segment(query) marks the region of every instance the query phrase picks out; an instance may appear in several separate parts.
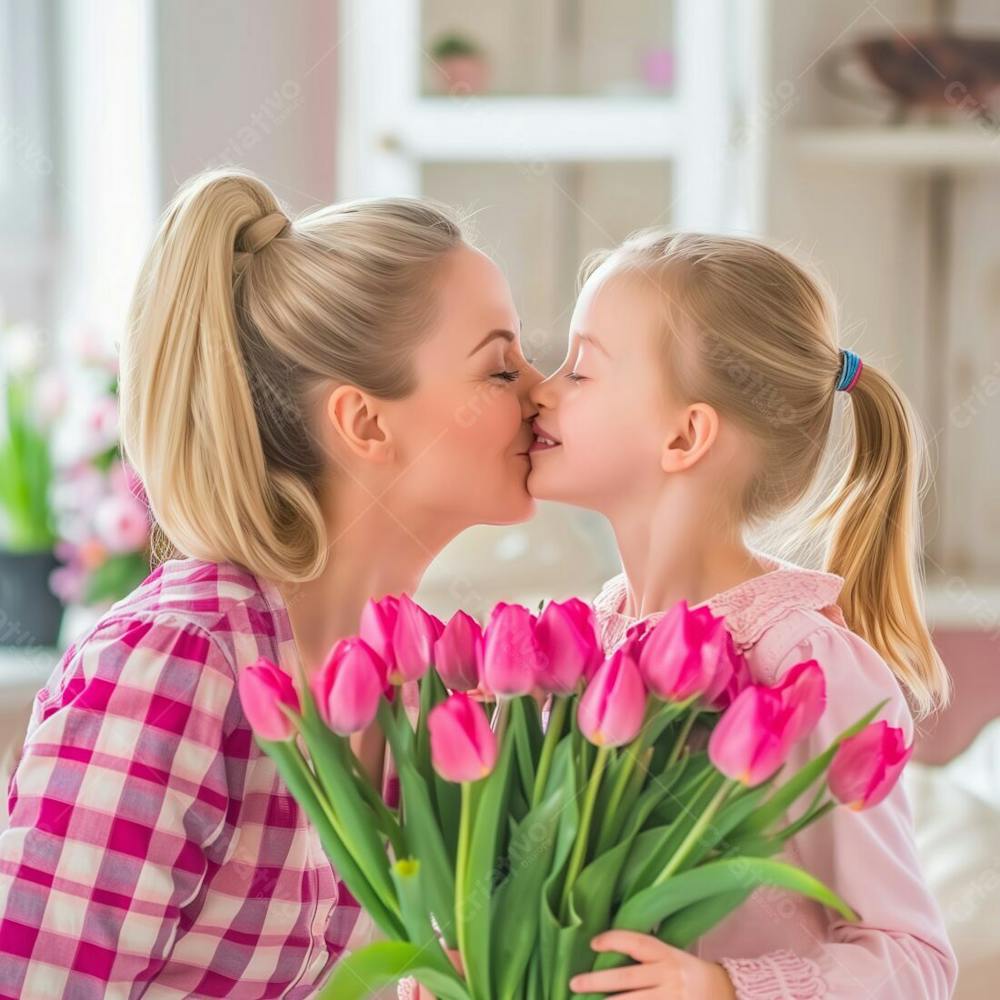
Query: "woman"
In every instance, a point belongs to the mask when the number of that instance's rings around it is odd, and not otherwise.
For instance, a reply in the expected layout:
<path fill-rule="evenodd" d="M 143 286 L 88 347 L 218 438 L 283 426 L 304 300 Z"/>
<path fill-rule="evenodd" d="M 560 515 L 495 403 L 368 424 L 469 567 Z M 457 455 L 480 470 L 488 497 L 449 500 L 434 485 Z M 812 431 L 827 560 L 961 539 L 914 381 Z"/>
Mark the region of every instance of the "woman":
<path fill-rule="evenodd" d="M 169 208 L 139 280 L 121 356 L 122 445 L 144 484 L 170 557 L 69 650 L 36 701 L 22 757 L 10 783 L 10 827 L 0 835 L 0 995 L 82 998 L 137 994 L 301 998 L 323 979 L 356 926 L 359 907 L 331 870 L 313 830 L 252 738 L 235 689 L 237 669 L 264 655 L 297 676 L 317 671 L 335 640 L 355 631 L 366 599 L 415 589 L 427 565 L 452 537 L 474 523 L 516 523 L 533 513 L 525 485 L 534 412 L 526 396 L 540 377 L 520 352 L 518 319 L 505 278 L 490 259 L 470 246 L 449 215 L 416 199 L 372 200 L 325 208 L 292 223 L 266 185 L 247 173 L 206 173 L 187 184 Z M 381 774 L 382 740 L 368 732 L 358 746 L 373 777 Z"/>

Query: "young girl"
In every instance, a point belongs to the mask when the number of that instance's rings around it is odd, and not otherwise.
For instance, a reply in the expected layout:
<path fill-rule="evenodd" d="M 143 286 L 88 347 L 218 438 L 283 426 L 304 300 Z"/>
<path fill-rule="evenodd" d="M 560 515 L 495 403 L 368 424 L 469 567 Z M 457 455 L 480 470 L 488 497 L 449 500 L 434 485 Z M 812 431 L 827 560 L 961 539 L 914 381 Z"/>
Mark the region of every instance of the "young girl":
<path fill-rule="evenodd" d="M 529 488 L 534 495 L 590 508 L 607 515 L 616 534 L 625 573 L 607 582 L 596 603 L 609 652 L 637 620 L 652 620 L 681 598 L 724 617 L 756 680 L 773 684 L 792 665 L 815 657 L 826 672 L 828 703 L 821 723 L 787 763 L 791 773 L 883 698 L 882 717 L 912 739 L 913 721 L 947 699 L 948 681 L 918 606 L 918 496 L 920 447 L 914 417 L 902 393 L 884 372 L 837 347 L 831 306 L 817 282 L 787 256 L 750 239 L 648 232 L 593 261 L 574 314 L 566 358 L 560 369 L 531 392 L 539 411 Z M 860 923 L 845 923 L 810 899 L 762 888 L 700 941 L 693 955 L 648 936 L 616 931 L 597 936 L 593 947 L 629 954 L 636 965 L 574 977 L 571 989 L 647 1000 L 725 998 L 947 998 L 956 980 L 956 966 L 938 908 L 921 879 L 905 792 L 901 785 L 869 812 L 835 811 L 791 840 L 787 858 L 832 886 L 860 915 Z M 812 571 L 748 547 L 743 533 L 790 509 L 818 486 L 838 396 L 852 409 L 854 446 L 847 471 L 796 540 L 825 545 L 825 572 Z"/>

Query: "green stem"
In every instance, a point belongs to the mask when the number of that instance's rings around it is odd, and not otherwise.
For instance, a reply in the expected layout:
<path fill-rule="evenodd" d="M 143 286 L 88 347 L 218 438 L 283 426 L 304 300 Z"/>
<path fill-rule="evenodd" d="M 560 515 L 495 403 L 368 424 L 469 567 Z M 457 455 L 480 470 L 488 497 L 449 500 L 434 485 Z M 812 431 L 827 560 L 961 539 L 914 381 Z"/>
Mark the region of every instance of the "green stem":
<path fill-rule="evenodd" d="M 699 713 L 698 709 L 692 709 L 683 724 L 673 748 L 665 766 L 668 767 L 675 763 L 679 757 L 684 747 Z"/>
<path fill-rule="evenodd" d="M 560 912 L 564 920 L 568 919 L 568 908 L 569 898 L 573 885 L 583 866 L 587 851 L 591 821 L 600 783 L 611 748 L 607 746 L 600 746 L 598 750 L 588 783 L 581 815 L 580 825 L 568 869 L 561 899 Z"/>
<path fill-rule="evenodd" d="M 732 789 L 738 783 L 733 779 L 726 779 L 701 816 L 696 822 L 667 864 L 653 882 L 653 886 L 661 884 L 674 874 L 680 867 L 690 852 L 707 828 Z"/>
<path fill-rule="evenodd" d="M 472 794 L 471 782 L 461 782 L 461 807 L 456 862 L 455 885 L 455 911 L 458 947 L 462 958 L 463 968 L 468 969 L 468 947 L 466 933 L 466 914 L 467 870 L 471 844 L 472 812 L 471 798 Z"/>
<path fill-rule="evenodd" d="M 556 696 L 554 701 L 543 743 L 538 765 L 531 804 L 535 806 L 541 801 L 548 778 L 555 750 L 561 736 L 568 704 L 570 698 Z"/>

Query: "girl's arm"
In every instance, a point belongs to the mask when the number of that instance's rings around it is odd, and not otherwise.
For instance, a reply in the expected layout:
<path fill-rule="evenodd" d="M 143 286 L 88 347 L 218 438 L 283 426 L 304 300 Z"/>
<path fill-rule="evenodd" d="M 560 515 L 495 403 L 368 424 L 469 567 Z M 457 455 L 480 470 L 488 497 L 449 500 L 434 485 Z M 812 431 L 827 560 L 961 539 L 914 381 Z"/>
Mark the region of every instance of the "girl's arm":
<path fill-rule="evenodd" d="M 233 669 L 209 635 L 193 625 L 158 620 L 117 620 L 102 627 L 64 661 L 57 690 L 39 692 L 21 758 L 9 784 L 9 825 L 0 835 L 0 996 L 128 995 L 137 985 L 154 981 L 182 929 L 181 909 L 197 895 L 209 864 L 208 851 L 224 829 L 230 801 L 223 745 L 224 729 L 238 708 Z"/>
<path fill-rule="evenodd" d="M 923 880 L 915 847 L 911 812 L 903 784 L 899 782 L 887 798 L 869 810 L 857 812 L 841 805 L 791 840 L 790 860 L 811 872 L 838 892 L 862 918 L 854 924 L 832 915 L 825 938 L 798 954 L 784 948 L 753 958 L 721 958 L 741 1000 L 817 995 L 836 1000 L 865 996 L 877 1000 L 948 1000 L 957 978 L 957 966 L 938 905 Z M 903 729 L 908 744 L 912 738 L 913 721 L 900 689 L 883 658 L 859 636 L 832 624 L 818 627 L 782 658 L 775 679 L 797 662 L 815 658 L 824 669 L 827 681 L 827 708 L 814 734 L 798 748 L 787 766 L 788 773 L 827 747 L 832 739 L 885 697 L 891 699 L 877 716 Z M 800 803 L 790 815 L 796 819 L 808 803 Z M 787 987 L 788 983 L 798 983 L 802 993 Z M 739 922 L 739 910 L 730 919 Z"/>

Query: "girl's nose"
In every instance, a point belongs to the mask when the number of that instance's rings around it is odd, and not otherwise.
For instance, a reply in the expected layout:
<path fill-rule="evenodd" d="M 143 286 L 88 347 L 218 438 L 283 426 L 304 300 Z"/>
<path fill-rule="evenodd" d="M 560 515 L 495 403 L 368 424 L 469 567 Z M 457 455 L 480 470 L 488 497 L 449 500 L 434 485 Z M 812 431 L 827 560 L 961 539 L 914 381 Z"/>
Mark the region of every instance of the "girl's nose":
<path fill-rule="evenodd" d="M 525 367 L 518 381 L 523 409 L 528 412 L 534 412 L 537 408 L 533 400 L 533 394 L 537 386 L 544 380 L 545 376 L 532 363 L 528 362 Z"/>
<path fill-rule="evenodd" d="M 556 403 L 556 375 L 554 374 L 546 378 L 541 376 L 532 386 L 529 395 L 532 402 L 536 407 L 543 407 L 550 408 Z"/>

